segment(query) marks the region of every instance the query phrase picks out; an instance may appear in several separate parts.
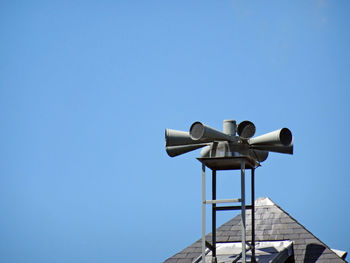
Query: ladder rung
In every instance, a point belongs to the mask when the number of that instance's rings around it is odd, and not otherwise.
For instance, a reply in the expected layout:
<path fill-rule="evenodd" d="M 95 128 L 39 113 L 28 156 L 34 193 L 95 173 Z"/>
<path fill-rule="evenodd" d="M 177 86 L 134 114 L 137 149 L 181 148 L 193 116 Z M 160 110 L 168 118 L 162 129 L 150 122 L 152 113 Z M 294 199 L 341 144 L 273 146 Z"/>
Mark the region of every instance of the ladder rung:
<path fill-rule="evenodd" d="M 207 200 L 203 203 L 208 204 L 226 203 L 232 203 L 241 202 L 241 199 L 222 199 L 220 200 Z"/>
<path fill-rule="evenodd" d="M 221 211 L 236 210 L 241 210 L 242 207 L 240 206 L 217 206 L 215 209 L 215 211 Z M 252 209 L 252 205 L 246 205 L 245 208 L 248 209 Z"/>

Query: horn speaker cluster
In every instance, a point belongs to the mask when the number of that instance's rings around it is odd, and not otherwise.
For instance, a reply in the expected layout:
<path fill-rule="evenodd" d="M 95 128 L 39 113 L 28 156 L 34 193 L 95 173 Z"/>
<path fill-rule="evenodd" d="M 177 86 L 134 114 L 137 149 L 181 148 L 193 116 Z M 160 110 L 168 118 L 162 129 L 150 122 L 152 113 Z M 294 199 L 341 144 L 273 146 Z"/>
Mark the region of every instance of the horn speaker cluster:
<path fill-rule="evenodd" d="M 289 154 L 293 154 L 293 137 L 291 132 L 288 128 L 284 128 L 262 135 L 252 138 L 256 130 L 255 125 L 249 121 L 244 121 L 238 124 L 233 120 L 224 120 L 223 131 L 222 132 L 200 122 L 194 122 L 191 126 L 188 132 L 169 129 L 165 129 L 165 141 L 166 151 L 170 157 L 174 157 L 200 148 L 204 147 L 201 152 L 201 157 L 216 157 L 248 155 L 257 161 L 262 162 L 266 160 L 269 152 L 275 152 Z"/>

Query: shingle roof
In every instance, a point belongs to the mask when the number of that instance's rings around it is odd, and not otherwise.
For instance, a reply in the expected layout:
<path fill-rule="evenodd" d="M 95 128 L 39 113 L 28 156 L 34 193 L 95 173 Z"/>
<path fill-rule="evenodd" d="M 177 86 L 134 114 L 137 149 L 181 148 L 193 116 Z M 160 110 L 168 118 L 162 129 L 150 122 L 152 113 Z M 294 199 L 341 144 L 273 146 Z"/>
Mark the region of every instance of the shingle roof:
<path fill-rule="evenodd" d="M 347 261 L 342 259 L 325 244 L 316 237 L 286 212 L 274 203 L 268 198 L 260 198 L 255 203 L 255 237 L 256 241 L 266 241 L 289 240 L 293 241 L 295 263 L 343 263 Z M 237 242 L 241 241 L 241 217 L 239 215 L 217 228 L 216 237 L 217 242 Z M 201 253 L 201 239 L 168 259 L 163 263 L 192 263 Z M 246 215 L 247 242 L 251 240 L 251 210 L 247 210 Z M 206 236 L 206 240 L 211 243 L 211 233 Z"/>

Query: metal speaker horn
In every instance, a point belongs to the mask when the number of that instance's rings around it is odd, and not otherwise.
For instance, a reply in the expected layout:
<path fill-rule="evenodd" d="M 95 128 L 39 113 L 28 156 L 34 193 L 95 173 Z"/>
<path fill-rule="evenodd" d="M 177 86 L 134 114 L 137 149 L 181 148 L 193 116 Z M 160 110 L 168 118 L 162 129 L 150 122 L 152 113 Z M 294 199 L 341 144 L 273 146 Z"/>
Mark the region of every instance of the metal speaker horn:
<path fill-rule="evenodd" d="M 200 122 L 194 122 L 191 126 L 189 131 L 190 137 L 191 139 L 196 141 L 200 140 L 219 141 L 232 141 L 233 137 L 229 135 L 203 124 Z"/>
<path fill-rule="evenodd" d="M 165 129 L 165 140 L 166 146 L 176 146 L 180 145 L 197 144 L 198 142 L 191 139 L 189 133 L 187 132 L 177 130 L 169 129 Z"/>
<path fill-rule="evenodd" d="M 187 145 L 202 143 L 206 142 L 210 142 L 210 139 L 206 139 L 196 140 L 191 139 L 189 132 L 182 131 L 170 129 L 165 129 L 165 140 L 166 146 L 170 146 Z"/>
<path fill-rule="evenodd" d="M 196 141 L 192 140 L 188 132 L 170 129 L 165 129 L 165 142 L 166 150 L 167 154 L 171 157 L 174 157 L 194 150 L 198 149 L 207 145 L 206 143 L 203 143 L 205 140 Z"/>
<path fill-rule="evenodd" d="M 198 149 L 207 145 L 208 144 L 195 144 L 193 145 L 172 146 L 166 146 L 166 150 L 167 154 L 171 157 L 173 157 L 192 151 Z"/>
<path fill-rule="evenodd" d="M 277 145 L 251 145 L 250 149 L 263 150 L 271 152 L 276 152 L 280 153 L 291 154 L 292 155 L 294 150 L 293 143 L 293 141 L 291 144 L 287 146 L 281 145 L 275 144 Z"/>
<path fill-rule="evenodd" d="M 268 151 L 258 150 L 254 150 L 250 149 L 249 152 L 249 154 L 251 157 L 259 162 L 262 162 L 266 160 L 268 156 Z"/>
<path fill-rule="evenodd" d="M 237 128 L 237 132 L 240 137 L 246 139 L 253 137 L 255 133 L 256 129 L 255 125 L 252 122 L 248 121 L 244 121 L 240 123 Z"/>
<path fill-rule="evenodd" d="M 203 148 L 200 152 L 200 157 L 209 157 L 212 146 L 212 144 L 208 144 L 207 146 Z"/>
<path fill-rule="evenodd" d="M 286 128 L 282 128 L 282 129 L 271 132 L 254 138 L 249 139 L 248 142 L 251 146 L 260 145 L 279 145 L 288 146 L 291 144 L 292 140 L 292 134 L 290 130 Z"/>

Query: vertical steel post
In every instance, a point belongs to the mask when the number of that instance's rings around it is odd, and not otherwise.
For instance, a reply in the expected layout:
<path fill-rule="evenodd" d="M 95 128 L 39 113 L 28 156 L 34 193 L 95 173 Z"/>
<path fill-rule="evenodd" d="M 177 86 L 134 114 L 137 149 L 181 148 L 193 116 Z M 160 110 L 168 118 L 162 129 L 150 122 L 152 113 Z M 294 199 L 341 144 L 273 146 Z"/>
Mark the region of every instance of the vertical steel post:
<path fill-rule="evenodd" d="M 202 263 L 205 263 L 205 247 L 206 249 L 205 240 L 205 216 L 206 216 L 205 212 L 205 208 L 206 204 L 205 203 L 206 199 L 205 192 L 205 166 L 206 165 L 202 164 Z"/>
<path fill-rule="evenodd" d="M 213 249 L 212 254 L 213 262 L 216 262 L 216 204 L 212 204 L 212 243 Z M 216 200 L 216 170 L 212 170 L 212 200 Z"/>
<path fill-rule="evenodd" d="M 245 161 L 242 157 L 241 164 L 241 212 L 242 226 L 241 230 L 242 234 L 242 263 L 246 263 L 246 223 L 245 204 Z"/>
<path fill-rule="evenodd" d="M 252 204 L 251 215 L 252 236 L 251 238 L 252 242 L 251 241 L 252 251 L 252 257 L 251 261 L 252 263 L 256 262 L 255 255 L 255 168 L 252 168 L 251 171 L 251 200 Z"/>

